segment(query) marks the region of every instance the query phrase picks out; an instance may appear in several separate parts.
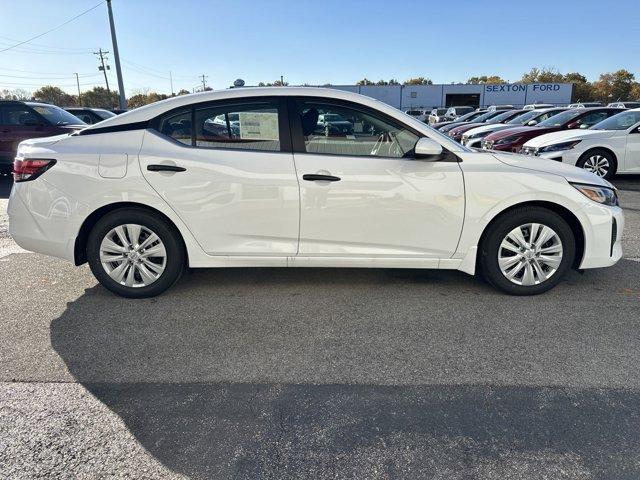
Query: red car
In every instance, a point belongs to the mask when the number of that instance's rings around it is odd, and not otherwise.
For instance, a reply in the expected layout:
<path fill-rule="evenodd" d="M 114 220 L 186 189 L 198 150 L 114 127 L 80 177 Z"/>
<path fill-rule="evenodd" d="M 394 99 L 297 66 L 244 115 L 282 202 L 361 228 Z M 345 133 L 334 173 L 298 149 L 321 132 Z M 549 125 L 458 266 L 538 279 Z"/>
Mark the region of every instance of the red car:
<path fill-rule="evenodd" d="M 483 122 L 471 121 L 460 125 L 448 131 L 447 135 L 460 143 L 463 133 L 471 129 L 484 124 L 490 124 L 505 123 L 526 111 L 519 109 L 512 109 L 514 110 L 501 111 L 493 117 Z"/>
<path fill-rule="evenodd" d="M 505 151 L 519 153 L 523 145 L 529 140 L 540 135 L 557 131 L 569 129 L 586 129 L 605 119 L 622 111 L 618 108 L 595 107 L 593 108 L 576 108 L 562 112 L 547 119 L 534 126 L 515 127 L 498 131 L 486 136 L 481 145 L 483 149 Z"/>
<path fill-rule="evenodd" d="M 13 163 L 18 144 L 24 140 L 37 137 L 44 137 L 73 132 L 88 125 L 70 113 L 56 106 L 42 103 L 14 101 L 0 101 L 0 174 L 10 174 L 13 168 Z"/>

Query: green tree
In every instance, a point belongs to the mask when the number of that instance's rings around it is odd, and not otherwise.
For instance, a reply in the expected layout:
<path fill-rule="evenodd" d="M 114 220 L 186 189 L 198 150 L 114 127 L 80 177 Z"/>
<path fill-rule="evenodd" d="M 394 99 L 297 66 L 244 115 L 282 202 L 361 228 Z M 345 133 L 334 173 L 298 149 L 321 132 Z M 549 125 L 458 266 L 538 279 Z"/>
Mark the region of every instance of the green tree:
<path fill-rule="evenodd" d="M 593 87 L 584 75 L 576 72 L 571 73 L 568 73 L 563 76 L 563 82 L 569 83 L 573 83 L 572 102 L 585 101 L 593 101 Z"/>
<path fill-rule="evenodd" d="M 367 85 L 372 85 L 376 84 L 365 77 L 357 82 L 356 85 L 366 86 Z"/>
<path fill-rule="evenodd" d="M 559 83 L 564 80 L 564 76 L 555 69 L 551 68 L 544 68 L 540 69 L 535 67 L 528 72 L 523 75 L 521 79 L 521 83 Z"/>
<path fill-rule="evenodd" d="M 635 84 L 635 75 L 627 70 L 622 69 L 615 72 L 605 73 L 601 74 L 598 80 L 593 83 L 593 95 L 595 99 L 605 102 L 610 102 L 618 100 L 628 100 L 630 97 Z"/>
<path fill-rule="evenodd" d="M 103 87 L 94 87 L 94 88 L 85 92 L 82 92 L 82 102 L 84 106 L 109 109 L 115 108 L 119 104 L 118 97 L 118 93 L 113 91 L 109 92 Z"/>
<path fill-rule="evenodd" d="M 168 98 L 167 94 L 159 94 L 155 92 L 141 92 L 143 93 L 138 93 L 130 97 L 127 102 L 129 108 L 135 108 L 156 102 Z"/>
<path fill-rule="evenodd" d="M 187 94 L 191 93 L 189 91 L 185 89 L 180 89 L 182 90 L 179 90 L 177 94 L 178 96 Z"/>
<path fill-rule="evenodd" d="M 402 83 L 405 85 L 433 85 L 433 83 L 431 79 L 424 77 L 420 76 L 420 77 L 409 78 Z"/>
<path fill-rule="evenodd" d="M 49 85 L 46 85 L 35 91 L 33 95 L 36 101 L 52 104 L 59 106 L 73 106 L 77 105 L 77 97 L 69 94 L 58 87 Z"/>
<path fill-rule="evenodd" d="M 468 84 L 500 84 L 507 82 L 499 76 L 495 75 L 490 76 L 484 75 L 482 76 L 477 76 L 469 78 L 467 81 Z"/>
<path fill-rule="evenodd" d="M 288 86 L 289 84 L 288 82 L 284 82 L 280 80 L 275 80 L 277 81 L 267 83 L 261 82 L 258 83 L 259 88 L 260 87 L 269 86 L 269 87 L 274 86 Z"/>
<path fill-rule="evenodd" d="M 629 99 L 632 100 L 636 100 L 640 101 L 640 83 L 636 82 L 635 82 L 631 88 L 629 95 Z"/>

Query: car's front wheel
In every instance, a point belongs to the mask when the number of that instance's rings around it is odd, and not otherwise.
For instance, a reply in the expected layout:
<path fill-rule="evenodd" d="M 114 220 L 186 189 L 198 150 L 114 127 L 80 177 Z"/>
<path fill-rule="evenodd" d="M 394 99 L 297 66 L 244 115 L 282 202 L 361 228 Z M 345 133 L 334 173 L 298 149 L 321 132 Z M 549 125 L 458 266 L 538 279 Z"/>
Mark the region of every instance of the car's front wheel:
<path fill-rule="evenodd" d="M 575 165 L 606 179 L 610 179 L 615 173 L 617 165 L 615 157 L 608 150 L 595 149 L 586 152 L 581 156 Z"/>
<path fill-rule="evenodd" d="M 507 293 L 517 295 L 530 295 L 542 293 L 552 288 L 560 282 L 573 263 L 575 254 L 575 238 L 570 226 L 561 216 L 554 212 L 541 207 L 522 207 L 504 214 L 491 224 L 480 248 L 480 267 L 486 279 L 494 286 Z"/>
<path fill-rule="evenodd" d="M 146 298 L 160 294 L 173 285 L 181 275 L 185 262 L 184 248 L 178 233 L 174 227 L 152 213 L 143 209 L 125 208 L 108 213 L 97 222 L 89 236 L 87 246 L 87 259 L 94 276 L 109 290 L 119 295 L 130 298 Z"/>

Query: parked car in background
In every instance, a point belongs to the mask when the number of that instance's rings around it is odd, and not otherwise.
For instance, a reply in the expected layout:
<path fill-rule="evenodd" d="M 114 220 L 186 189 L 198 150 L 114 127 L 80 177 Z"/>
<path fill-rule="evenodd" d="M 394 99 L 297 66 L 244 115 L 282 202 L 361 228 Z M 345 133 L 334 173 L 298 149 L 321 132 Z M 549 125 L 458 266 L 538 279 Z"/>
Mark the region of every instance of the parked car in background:
<path fill-rule="evenodd" d="M 353 128 L 353 124 L 344 118 L 340 114 L 334 113 L 328 113 L 324 114 L 319 114 L 317 124 L 321 132 L 323 132 L 325 136 L 339 136 L 352 135 L 354 131 Z"/>
<path fill-rule="evenodd" d="M 472 148 L 481 148 L 481 143 L 483 138 L 496 131 L 502 130 L 522 125 L 531 126 L 535 125 L 567 109 L 563 107 L 555 107 L 553 108 L 543 108 L 539 110 L 528 110 L 506 122 L 502 123 L 488 123 L 473 128 L 463 133 L 461 143 L 466 146 Z"/>
<path fill-rule="evenodd" d="M 514 152 L 519 152 L 522 148 L 524 143 L 537 136 L 544 134 L 562 130 L 581 129 L 586 129 L 620 112 L 619 109 L 607 107 L 594 107 L 592 108 L 578 108 L 567 110 L 551 117 L 535 126 L 526 126 L 511 128 L 495 132 L 485 137 L 482 143 L 482 149 Z"/>
<path fill-rule="evenodd" d="M 486 110 L 477 110 L 466 114 L 459 117 L 454 121 L 444 121 L 435 123 L 430 125 L 431 127 L 439 130 L 444 127 L 450 125 L 455 124 L 459 124 L 465 121 L 471 121 L 476 118 L 486 113 Z"/>
<path fill-rule="evenodd" d="M 568 105 L 568 108 L 583 108 L 600 107 L 604 105 L 600 102 L 576 102 L 578 103 L 573 103 Z"/>
<path fill-rule="evenodd" d="M 445 114 L 445 119 L 448 120 L 454 121 L 461 116 L 474 111 L 475 109 L 474 107 L 466 106 L 453 106 L 449 107 Z"/>
<path fill-rule="evenodd" d="M 83 121 L 87 124 L 92 124 L 97 123 L 111 117 L 115 116 L 116 114 L 107 110 L 98 108 L 82 107 L 65 107 L 64 109 Z"/>
<path fill-rule="evenodd" d="M 523 110 L 530 110 L 537 109 L 535 110 L 546 108 L 550 108 L 555 106 L 552 104 L 548 104 L 540 103 L 538 104 L 536 103 L 532 104 L 524 105 Z"/>
<path fill-rule="evenodd" d="M 124 109 L 114 108 L 116 109 L 111 109 L 111 112 L 117 115 L 119 115 L 128 111 L 130 110 L 128 109 Z"/>
<path fill-rule="evenodd" d="M 142 298 L 157 295 L 174 285 L 186 267 L 301 267 L 424 268 L 457 269 L 473 275 L 477 269 L 494 286 L 512 295 L 539 294 L 557 285 L 571 268 L 587 269 L 613 265 L 621 258 L 624 217 L 614 188 L 605 180 L 575 167 L 522 156 L 471 150 L 418 121 L 381 102 L 349 92 L 318 88 L 276 88 L 234 89 L 172 98 L 90 126 L 76 135 L 28 140 L 19 145 L 14 168 L 14 185 L 8 206 L 10 235 L 21 247 L 79 264 L 87 263 L 102 285 L 120 296 Z M 241 138 L 203 135 L 206 120 L 233 113 L 240 115 Z M 355 134 L 349 137 L 326 137 L 316 132 L 319 114 L 337 114 L 351 123 Z"/>
<path fill-rule="evenodd" d="M 500 124 L 510 120 L 524 112 L 521 110 L 510 110 L 504 111 L 496 110 L 499 114 L 496 115 L 482 123 L 474 122 L 467 122 L 453 128 L 448 131 L 447 134 L 456 141 L 460 142 L 464 133 L 480 125 L 487 124 Z"/>
<path fill-rule="evenodd" d="M 86 127 L 85 123 L 70 113 L 56 106 L 42 103 L 0 100 L 0 174 L 11 174 L 18 144 L 25 139 L 49 136 L 73 132 Z"/>
<path fill-rule="evenodd" d="M 486 111 L 471 121 L 459 122 L 453 122 L 438 129 L 443 133 L 448 134 L 449 131 L 456 127 L 470 123 L 484 123 L 505 111 L 500 110 L 495 111 Z"/>
<path fill-rule="evenodd" d="M 609 179 L 615 174 L 640 174 L 640 108 L 621 112 L 585 130 L 566 130 L 542 135 L 525 142 L 523 149 L 524 154 L 537 156 L 577 166 L 604 178 Z"/>
<path fill-rule="evenodd" d="M 431 125 L 442 121 L 445 120 L 445 115 L 447 111 L 447 108 L 436 108 L 432 109 L 428 117 L 428 123 Z"/>
<path fill-rule="evenodd" d="M 514 105 L 507 104 L 505 105 L 492 105 L 487 108 L 487 111 L 506 110 L 510 110 L 515 109 Z"/>
<path fill-rule="evenodd" d="M 428 112 L 427 110 L 419 109 L 411 109 L 403 112 L 415 118 L 420 121 L 425 122 L 427 121 L 428 117 Z"/>
<path fill-rule="evenodd" d="M 625 102 L 616 102 L 610 103 L 606 106 L 610 107 L 628 109 L 640 108 L 640 101 L 627 101 Z"/>

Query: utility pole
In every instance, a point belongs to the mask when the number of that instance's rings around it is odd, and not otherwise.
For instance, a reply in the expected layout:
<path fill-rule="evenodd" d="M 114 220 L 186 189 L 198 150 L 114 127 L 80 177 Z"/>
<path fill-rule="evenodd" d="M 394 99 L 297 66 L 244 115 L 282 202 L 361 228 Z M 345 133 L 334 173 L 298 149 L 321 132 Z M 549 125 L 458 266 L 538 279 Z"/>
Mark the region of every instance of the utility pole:
<path fill-rule="evenodd" d="M 107 64 L 105 67 L 105 60 L 106 54 L 110 53 L 108 51 L 104 51 L 100 48 L 98 52 L 94 52 L 95 55 L 99 56 L 99 57 L 101 64 L 98 68 L 101 71 L 103 71 L 106 85 L 107 92 L 110 93 L 110 91 L 106 70 L 109 70 L 110 68 Z"/>
<path fill-rule="evenodd" d="M 283 75 L 280 76 L 281 84 L 280 86 L 284 86 L 284 84 Z"/>
<path fill-rule="evenodd" d="M 111 0 L 106 0 L 108 10 L 112 42 L 114 53 L 114 58 L 118 83 L 119 97 L 119 107 L 122 111 L 127 108 L 127 104 L 125 94 L 123 81 L 116 35 L 112 9 Z"/>
<path fill-rule="evenodd" d="M 206 89 L 206 80 L 207 76 L 203 74 L 202 77 L 201 75 L 202 81 L 203 91 L 207 90 Z"/>
<path fill-rule="evenodd" d="M 78 101 L 80 106 L 82 106 L 81 92 L 80 91 L 79 78 L 78 73 L 74 73 L 75 77 L 76 77 L 78 93 Z"/>
<path fill-rule="evenodd" d="M 172 72 L 170 71 L 169 70 L 171 91 L 171 96 L 174 96 L 174 92 L 172 76 Z"/>

